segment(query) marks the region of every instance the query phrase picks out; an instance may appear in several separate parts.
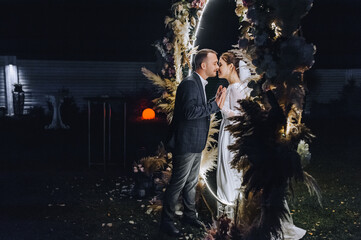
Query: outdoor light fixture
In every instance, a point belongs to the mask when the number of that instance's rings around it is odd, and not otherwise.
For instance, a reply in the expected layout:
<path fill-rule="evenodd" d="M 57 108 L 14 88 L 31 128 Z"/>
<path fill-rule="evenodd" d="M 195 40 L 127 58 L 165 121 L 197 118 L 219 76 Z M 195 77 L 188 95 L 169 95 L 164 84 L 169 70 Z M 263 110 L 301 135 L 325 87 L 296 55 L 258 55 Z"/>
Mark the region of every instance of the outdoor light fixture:
<path fill-rule="evenodd" d="M 150 108 L 147 108 L 143 110 L 142 115 L 142 119 L 145 120 L 150 120 L 155 119 L 155 112 L 154 110 Z"/>
<path fill-rule="evenodd" d="M 18 82 L 18 73 L 17 66 L 12 64 L 9 64 L 5 66 L 5 73 L 6 93 L 6 99 L 7 115 L 11 116 L 14 115 L 13 96 L 13 90 L 14 84 L 17 84 Z"/>

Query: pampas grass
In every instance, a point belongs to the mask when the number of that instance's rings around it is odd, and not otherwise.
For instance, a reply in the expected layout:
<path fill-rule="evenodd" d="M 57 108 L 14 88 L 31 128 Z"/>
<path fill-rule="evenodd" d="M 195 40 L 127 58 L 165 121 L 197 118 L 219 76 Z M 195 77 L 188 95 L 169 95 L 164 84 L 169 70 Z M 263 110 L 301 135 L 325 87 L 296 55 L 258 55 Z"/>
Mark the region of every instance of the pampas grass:
<path fill-rule="evenodd" d="M 141 70 L 144 76 L 148 78 L 154 85 L 160 88 L 163 92 L 162 96 L 151 101 L 155 104 L 154 108 L 159 112 L 165 113 L 167 115 L 167 119 L 168 123 L 170 123 L 173 117 L 173 112 L 175 101 L 176 90 L 179 84 L 178 82 L 170 79 L 160 77 L 158 74 L 155 74 L 149 70 L 144 67 Z"/>
<path fill-rule="evenodd" d="M 322 198 L 321 191 L 316 181 L 311 175 L 304 171 L 304 182 L 308 189 L 308 191 L 311 196 L 316 195 L 318 200 L 319 205 L 322 207 Z"/>
<path fill-rule="evenodd" d="M 146 173 L 149 175 L 153 174 L 154 172 L 162 170 L 167 163 L 167 162 L 165 157 L 154 156 L 150 156 L 148 157 L 142 158 L 140 161 L 143 165 Z"/>
<path fill-rule="evenodd" d="M 162 78 L 157 74 L 155 74 L 146 68 L 144 67 L 142 67 L 141 70 L 144 76 L 148 78 L 148 79 L 152 81 L 152 83 L 158 87 L 165 89 L 166 87 L 166 83 L 164 79 Z"/>
<path fill-rule="evenodd" d="M 217 141 L 214 137 L 215 134 L 219 132 L 219 131 L 218 127 L 221 120 L 220 119 L 216 119 L 216 115 L 214 113 L 211 117 L 210 125 L 208 135 L 206 146 L 202 153 L 202 158 L 200 168 L 200 175 L 203 179 L 207 179 L 206 178 L 205 176 L 207 172 L 212 170 L 217 166 L 216 162 L 218 153 L 218 148 L 216 145 Z"/>
<path fill-rule="evenodd" d="M 176 82 L 179 83 L 181 82 L 183 78 L 182 73 L 182 59 L 181 50 L 178 42 L 176 40 L 173 42 L 174 46 L 174 65 L 176 73 Z"/>

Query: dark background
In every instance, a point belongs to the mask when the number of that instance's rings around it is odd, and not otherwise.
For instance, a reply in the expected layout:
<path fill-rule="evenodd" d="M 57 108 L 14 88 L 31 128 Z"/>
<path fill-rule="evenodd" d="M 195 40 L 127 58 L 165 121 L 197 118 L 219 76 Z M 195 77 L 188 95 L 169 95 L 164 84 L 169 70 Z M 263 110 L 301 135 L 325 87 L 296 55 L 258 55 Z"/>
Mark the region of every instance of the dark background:
<path fill-rule="evenodd" d="M 164 26 L 164 17 L 171 14 L 169 9 L 173 1 L 169 0 L 53 0 L 0 0 L 0 55 L 14 55 L 21 59 L 87 60 L 102 61 L 156 61 L 155 50 L 152 44 L 163 37 L 167 31 Z M 317 46 L 317 51 L 315 68 L 361 68 L 361 62 L 361 13 L 361 2 L 356 0 L 316 0 L 310 12 L 302 21 L 302 31 L 307 41 L 313 43 Z M 227 50 L 233 44 L 237 42 L 238 34 L 238 20 L 234 12 L 235 0 L 211 0 L 203 25 L 203 30 L 198 43 L 202 47 L 210 47 L 220 52 Z"/>

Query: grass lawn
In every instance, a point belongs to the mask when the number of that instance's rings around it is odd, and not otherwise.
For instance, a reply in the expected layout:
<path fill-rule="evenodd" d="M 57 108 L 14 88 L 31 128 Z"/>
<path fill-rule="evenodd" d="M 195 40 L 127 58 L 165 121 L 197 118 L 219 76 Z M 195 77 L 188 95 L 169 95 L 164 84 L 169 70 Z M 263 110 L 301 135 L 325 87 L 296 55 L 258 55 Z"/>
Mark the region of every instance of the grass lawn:
<path fill-rule="evenodd" d="M 293 218 L 296 225 L 307 230 L 307 234 L 303 239 L 361 239 L 361 165 L 360 161 L 361 153 L 361 148 L 360 127 L 357 128 L 347 127 L 346 124 L 340 125 L 336 125 L 327 129 L 321 127 L 316 125 L 314 128 L 319 130 L 317 138 L 314 142 L 311 149 L 312 155 L 312 162 L 305 170 L 316 178 L 322 191 L 323 199 L 323 207 L 321 208 L 318 203 L 316 197 L 310 197 L 306 188 L 303 184 L 298 184 L 295 189 L 295 198 L 293 202 L 290 202 Z M 351 126 L 357 126 L 352 123 Z"/>
<path fill-rule="evenodd" d="M 0 174 L 0 190 L 2 196 L 0 202 L 0 240 L 41 239 L 50 240 L 59 239 L 171 239 L 158 234 L 160 214 L 146 214 L 147 206 L 152 197 L 151 193 L 142 199 L 138 199 L 130 193 L 133 182 L 129 177 L 122 176 L 118 173 L 104 174 L 99 171 L 70 172 L 72 171 L 57 172 L 53 171 L 48 172 L 8 172 Z M 318 137 L 311 146 L 312 160 L 306 171 L 316 178 L 321 188 L 323 195 L 323 207 L 319 206 L 316 197 L 309 195 L 306 187 L 302 184 L 296 184 L 294 200 L 288 200 L 295 225 L 307 230 L 306 236 L 302 239 L 361 239 L 361 191 L 361 163 L 359 162 L 361 154 L 361 138 L 360 129 L 352 129 L 345 131 L 336 125 L 324 127 L 321 123 L 310 126 Z M 196 229 L 184 228 L 183 231 L 187 233 L 182 239 L 202 239 L 203 232 Z M 202 201 L 198 204 L 200 217 L 206 224 L 211 222 L 209 212 Z M 214 210 L 215 202 L 206 192 L 207 200 Z"/>

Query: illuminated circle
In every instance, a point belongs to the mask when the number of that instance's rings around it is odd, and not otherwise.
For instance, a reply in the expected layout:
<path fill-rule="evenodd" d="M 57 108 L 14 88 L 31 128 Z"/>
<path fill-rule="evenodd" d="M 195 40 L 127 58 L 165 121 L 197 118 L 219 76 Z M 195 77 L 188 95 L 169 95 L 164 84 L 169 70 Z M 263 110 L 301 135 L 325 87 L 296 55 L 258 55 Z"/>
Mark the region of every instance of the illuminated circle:
<path fill-rule="evenodd" d="M 208 5 L 211 0 L 207 0 L 209 1 L 206 1 L 205 5 L 201 12 L 200 11 L 200 15 L 198 21 L 198 23 L 194 34 L 196 38 L 196 39 L 190 47 L 190 50 L 194 48 L 196 45 L 197 38 L 200 27 L 202 20 L 203 14 L 205 11 Z M 194 56 L 194 54 L 192 54 L 190 60 L 191 65 L 192 65 Z M 189 72 L 188 74 L 190 75 L 192 71 L 191 67 L 190 65 Z"/>
<path fill-rule="evenodd" d="M 208 189 L 208 190 L 211 194 L 216 200 L 224 205 L 233 206 L 231 207 L 235 206 L 235 204 L 219 198 L 213 191 L 211 187 L 210 187 L 208 183 L 206 174 L 205 174 L 207 170 L 201 168 L 200 171 L 200 178 L 206 185 Z M 193 44 L 189 46 L 189 51 L 195 47 L 196 45 L 197 40 L 199 31 L 202 21 L 203 14 L 209 5 L 209 4 L 211 0 L 207 0 L 205 5 L 203 9 L 200 14 L 196 30 L 194 34 L 196 39 L 193 43 Z M 191 57 L 190 61 L 192 64 L 193 60 L 194 54 L 192 54 Z M 190 75 L 192 72 L 191 66 L 189 69 L 188 75 Z"/>
<path fill-rule="evenodd" d="M 150 108 L 147 108 L 143 110 L 142 115 L 142 119 L 146 120 L 150 120 L 155 119 L 155 112 L 154 110 Z"/>

